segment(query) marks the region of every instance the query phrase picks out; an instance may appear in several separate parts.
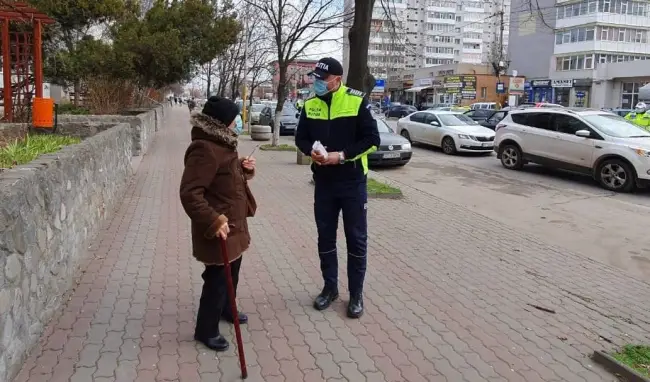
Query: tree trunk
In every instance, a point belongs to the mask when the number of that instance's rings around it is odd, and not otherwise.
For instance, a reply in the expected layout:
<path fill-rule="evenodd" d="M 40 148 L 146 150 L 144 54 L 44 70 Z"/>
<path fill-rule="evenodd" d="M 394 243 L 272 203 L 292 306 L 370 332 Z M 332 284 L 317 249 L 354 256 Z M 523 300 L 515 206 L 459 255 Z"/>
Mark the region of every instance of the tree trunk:
<path fill-rule="evenodd" d="M 79 80 L 75 80 L 73 84 L 74 98 L 74 106 L 79 106 L 80 104 L 80 99 L 81 85 Z"/>
<path fill-rule="evenodd" d="M 208 63 L 207 74 L 207 84 L 206 99 L 210 98 L 211 88 L 211 84 L 212 66 L 212 62 L 210 62 Z"/>
<path fill-rule="evenodd" d="M 372 13 L 375 0 L 355 0 L 354 21 L 349 31 L 348 37 L 349 41 L 349 68 L 347 76 L 347 86 L 364 91 L 369 94 L 374 86 L 374 78 L 371 78 L 367 64 L 368 60 L 368 52 Z"/>
<path fill-rule="evenodd" d="M 287 67 L 288 65 L 282 62 L 278 64 L 279 75 L 279 79 L 277 89 L 277 102 L 274 120 L 274 124 L 272 142 L 272 146 L 278 146 L 280 138 L 280 123 L 282 112 L 283 107 L 286 99 L 287 88 L 286 84 L 287 78 Z"/>

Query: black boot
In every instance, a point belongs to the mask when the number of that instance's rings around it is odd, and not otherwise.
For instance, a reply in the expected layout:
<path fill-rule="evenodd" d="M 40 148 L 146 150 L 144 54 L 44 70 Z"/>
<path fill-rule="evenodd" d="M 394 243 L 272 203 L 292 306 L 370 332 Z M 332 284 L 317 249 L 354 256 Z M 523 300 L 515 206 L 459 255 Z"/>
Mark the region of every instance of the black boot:
<path fill-rule="evenodd" d="M 227 340 L 220 334 L 215 337 L 211 337 L 207 338 L 201 336 L 195 333 L 194 339 L 199 342 L 200 342 L 210 349 L 216 351 L 225 351 L 229 348 L 229 344 Z"/>
<path fill-rule="evenodd" d="M 329 307 L 333 301 L 337 299 L 339 295 L 337 289 L 325 287 L 322 291 L 317 297 L 314 302 L 314 308 L 320 311 L 325 309 Z"/>
<path fill-rule="evenodd" d="M 362 294 L 357 294 L 351 297 L 348 305 L 347 312 L 347 316 L 350 318 L 358 318 L 362 316 L 364 311 L 363 301 Z"/>
<path fill-rule="evenodd" d="M 225 321 L 230 323 L 234 323 L 234 318 L 233 320 L 232 315 L 229 310 L 229 312 L 225 312 L 223 313 L 221 318 Z M 248 321 L 248 317 L 245 313 L 238 312 L 238 317 L 240 325 L 241 324 L 246 324 Z"/>

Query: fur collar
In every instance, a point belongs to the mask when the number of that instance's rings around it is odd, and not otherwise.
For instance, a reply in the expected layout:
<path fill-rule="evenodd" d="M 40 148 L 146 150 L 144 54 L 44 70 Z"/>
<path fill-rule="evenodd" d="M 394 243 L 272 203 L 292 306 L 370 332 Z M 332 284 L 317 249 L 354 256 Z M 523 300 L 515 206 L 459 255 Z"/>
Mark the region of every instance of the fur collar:
<path fill-rule="evenodd" d="M 224 145 L 235 150 L 238 142 L 238 136 L 220 121 L 200 112 L 191 114 L 190 122 L 193 127 L 197 127 L 199 128 L 208 135 L 216 142 Z"/>

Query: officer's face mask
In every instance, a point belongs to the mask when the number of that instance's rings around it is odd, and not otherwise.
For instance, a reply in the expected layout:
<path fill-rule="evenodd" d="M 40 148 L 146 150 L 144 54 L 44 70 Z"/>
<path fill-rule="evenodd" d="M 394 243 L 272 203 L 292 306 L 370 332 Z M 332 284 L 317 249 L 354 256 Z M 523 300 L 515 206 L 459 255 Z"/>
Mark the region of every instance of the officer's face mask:
<path fill-rule="evenodd" d="M 330 88 L 330 84 L 334 83 L 337 81 L 337 77 L 335 77 L 329 81 L 324 80 L 320 79 L 314 79 L 313 89 L 314 93 L 318 96 L 323 96 L 329 93 L 330 91 L 329 86 Z"/>

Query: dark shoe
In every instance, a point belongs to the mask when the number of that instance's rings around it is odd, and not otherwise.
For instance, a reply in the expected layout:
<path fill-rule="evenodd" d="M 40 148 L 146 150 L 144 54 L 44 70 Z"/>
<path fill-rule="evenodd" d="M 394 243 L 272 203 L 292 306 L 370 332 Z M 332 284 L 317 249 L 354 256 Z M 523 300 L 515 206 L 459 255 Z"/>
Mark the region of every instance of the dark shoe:
<path fill-rule="evenodd" d="M 325 309 L 329 307 L 333 301 L 339 297 L 338 291 L 334 289 L 324 288 L 322 292 L 318 295 L 314 302 L 314 308 L 320 311 Z"/>
<path fill-rule="evenodd" d="M 229 344 L 227 340 L 221 335 L 215 337 L 205 338 L 195 335 L 195 340 L 203 344 L 210 349 L 218 352 L 225 351 L 229 348 Z"/>
<path fill-rule="evenodd" d="M 246 324 L 248 321 L 248 317 L 246 314 L 239 312 L 238 315 L 239 323 L 242 324 Z M 223 320 L 230 323 L 234 323 L 234 319 L 230 316 L 232 315 L 228 313 L 229 314 L 223 314 L 222 316 L 222 320 Z"/>
<path fill-rule="evenodd" d="M 347 312 L 347 316 L 350 318 L 358 318 L 362 316 L 364 311 L 363 300 L 362 295 L 351 297 L 348 305 Z"/>

